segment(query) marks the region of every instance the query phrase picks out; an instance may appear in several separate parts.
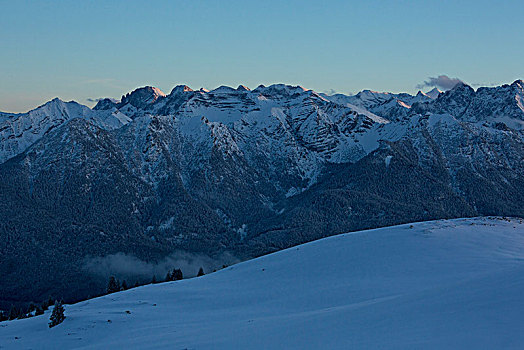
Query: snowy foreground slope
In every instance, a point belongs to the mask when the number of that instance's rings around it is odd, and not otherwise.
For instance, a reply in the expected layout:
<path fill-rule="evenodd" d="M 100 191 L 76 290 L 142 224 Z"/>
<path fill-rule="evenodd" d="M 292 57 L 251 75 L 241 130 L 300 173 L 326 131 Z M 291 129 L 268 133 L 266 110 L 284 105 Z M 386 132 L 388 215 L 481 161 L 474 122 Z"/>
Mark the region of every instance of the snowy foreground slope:
<path fill-rule="evenodd" d="M 285 250 L 237 265 L 200 278 L 146 286 L 72 305 L 66 305 L 66 321 L 52 330 L 47 327 L 49 312 L 45 316 L 0 324 L 0 349 L 98 348 L 103 349 L 133 348 L 206 349 L 271 349 L 275 348 L 348 349 L 493 349 L 522 348 L 524 341 L 524 222 L 519 219 L 476 218 L 437 221 L 343 234 Z"/>

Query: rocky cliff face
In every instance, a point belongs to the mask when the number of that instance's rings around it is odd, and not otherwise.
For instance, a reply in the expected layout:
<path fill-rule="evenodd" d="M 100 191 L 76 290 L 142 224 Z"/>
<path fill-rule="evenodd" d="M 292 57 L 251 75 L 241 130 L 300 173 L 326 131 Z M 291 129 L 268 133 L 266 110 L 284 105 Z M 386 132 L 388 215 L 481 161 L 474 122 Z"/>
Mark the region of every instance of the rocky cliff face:
<path fill-rule="evenodd" d="M 502 87 L 473 89 L 463 83 L 444 93 L 394 94 L 364 91 L 354 96 L 325 96 L 298 86 L 275 85 L 253 89 L 223 87 L 210 91 L 194 91 L 186 86 L 177 86 L 167 95 L 152 87 L 140 88 L 122 97 L 122 101 L 100 100 L 94 109 L 56 99 L 26 114 L 0 114 L 0 253 L 5 257 L 0 264 L 2 299 L 7 304 L 15 294 L 21 301 L 48 297 L 49 292 L 72 300 L 99 290 L 102 283 L 81 268 L 85 258 L 124 252 L 152 262 L 177 249 L 215 256 L 225 251 L 246 258 L 340 232 L 419 220 L 480 215 L 524 215 L 523 148 L 524 97 L 522 80 Z"/>

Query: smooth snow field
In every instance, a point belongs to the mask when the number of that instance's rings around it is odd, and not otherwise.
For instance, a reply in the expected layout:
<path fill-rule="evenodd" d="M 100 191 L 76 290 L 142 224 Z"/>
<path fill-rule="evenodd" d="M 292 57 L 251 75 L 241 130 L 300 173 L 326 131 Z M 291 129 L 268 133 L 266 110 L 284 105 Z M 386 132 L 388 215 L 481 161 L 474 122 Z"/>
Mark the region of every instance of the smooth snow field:
<path fill-rule="evenodd" d="M 239 264 L 202 277 L 141 287 L 71 305 L 65 305 L 66 321 L 52 329 L 48 328 L 49 310 L 45 315 L 28 319 L 0 323 L 0 349 L 7 349 L 255 349 L 524 349 L 524 222 L 519 219 L 477 218 L 417 223 L 340 235 L 306 244 Z"/>

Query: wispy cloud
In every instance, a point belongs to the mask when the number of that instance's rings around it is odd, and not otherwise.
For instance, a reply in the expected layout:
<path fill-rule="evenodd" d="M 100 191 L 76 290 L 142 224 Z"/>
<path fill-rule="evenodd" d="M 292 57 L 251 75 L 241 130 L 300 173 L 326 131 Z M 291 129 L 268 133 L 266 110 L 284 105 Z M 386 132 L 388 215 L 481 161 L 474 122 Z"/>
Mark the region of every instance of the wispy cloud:
<path fill-rule="evenodd" d="M 203 254 L 194 254 L 182 251 L 176 251 L 162 260 L 154 263 L 142 260 L 132 255 L 121 253 L 114 254 L 101 257 L 86 258 L 83 262 L 82 268 L 94 275 L 106 278 L 112 275 L 121 278 L 144 280 L 150 278 L 154 275 L 160 280 L 165 276 L 168 271 L 174 268 L 180 268 L 183 272 L 184 276 L 191 277 L 196 275 L 200 267 L 204 267 L 205 273 L 221 268 L 223 264 L 230 265 L 237 263 L 239 259 L 227 252 L 222 253 L 220 256 L 212 258 Z"/>
<path fill-rule="evenodd" d="M 116 99 L 107 97 L 104 97 L 100 98 L 86 98 L 86 101 L 92 103 L 96 103 L 100 101 L 101 100 L 108 99 L 112 101 L 113 102 L 117 103 L 119 101 Z"/>
<path fill-rule="evenodd" d="M 332 89 L 328 89 L 328 90 L 323 91 L 323 93 L 329 96 L 334 95 L 338 93 L 336 90 Z"/>
<path fill-rule="evenodd" d="M 457 78 L 452 78 L 446 75 L 440 75 L 437 77 L 429 77 L 428 80 L 424 81 L 423 83 L 419 84 L 416 86 L 418 89 L 422 89 L 426 88 L 435 87 L 439 88 L 443 90 L 449 90 L 459 83 L 463 82 L 461 79 Z"/>

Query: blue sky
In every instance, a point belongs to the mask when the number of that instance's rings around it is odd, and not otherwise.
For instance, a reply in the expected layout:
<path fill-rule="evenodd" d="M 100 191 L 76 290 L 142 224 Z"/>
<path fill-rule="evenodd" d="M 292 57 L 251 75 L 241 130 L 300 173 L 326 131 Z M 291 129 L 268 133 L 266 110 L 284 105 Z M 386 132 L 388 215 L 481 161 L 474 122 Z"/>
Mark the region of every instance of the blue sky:
<path fill-rule="evenodd" d="M 28 110 L 54 97 L 92 105 L 88 100 L 103 97 L 118 97 L 139 86 L 154 85 L 168 93 L 176 84 L 187 84 L 194 88 L 244 84 L 252 88 L 262 84 L 283 83 L 296 84 L 322 92 L 355 93 L 363 89 L 416 92 L 416 86 L 431 77 L 443 74 L 461 79 L 470 84 L 489 85 L 507 83 L 524 77 L 524 37 L 522 33 L 522 15 L 524 11 L 524 1 L 306 1 L 131 1 L 44 1 L 0 0 L 0 110 L 14 112 Z"/>

